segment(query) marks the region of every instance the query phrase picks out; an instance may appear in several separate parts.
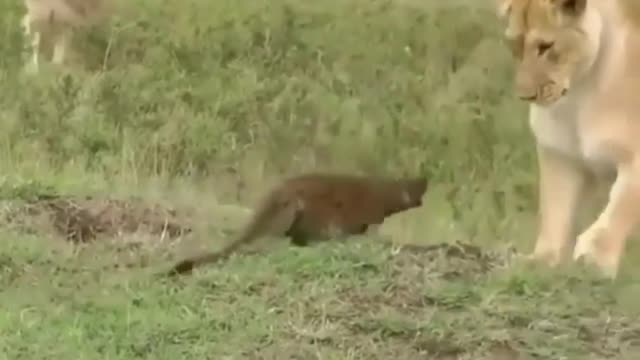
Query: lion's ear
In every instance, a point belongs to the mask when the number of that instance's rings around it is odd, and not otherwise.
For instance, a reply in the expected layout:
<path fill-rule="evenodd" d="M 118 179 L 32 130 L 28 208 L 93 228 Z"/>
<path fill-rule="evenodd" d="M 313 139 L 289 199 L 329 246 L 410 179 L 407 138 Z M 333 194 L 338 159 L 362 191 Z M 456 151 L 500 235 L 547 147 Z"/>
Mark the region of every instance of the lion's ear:
<path fill-rule="evenodd" d="M 497 12 L 499 17 L 507 20 L 507 26 L 505 30 L 505 36 L 508 38 L 514 38 L 522 34 L 524 27 L 524 21 L 526 2 L 522 0 L 496 0 Z"/>
<path fill-rule="evenodd" d="M 496 3 L 497 13 L 499 17 L 503 18 L 508 16 L 510 12 L 513 0 L 495 0 Z"/>
<path fill-rule="evenodd" d="M 556 10 L 564 17 L 570 18 L 574 18 L 581 17 L 585 11 L 587 4 L 587 0 L 553 0 Z"/>

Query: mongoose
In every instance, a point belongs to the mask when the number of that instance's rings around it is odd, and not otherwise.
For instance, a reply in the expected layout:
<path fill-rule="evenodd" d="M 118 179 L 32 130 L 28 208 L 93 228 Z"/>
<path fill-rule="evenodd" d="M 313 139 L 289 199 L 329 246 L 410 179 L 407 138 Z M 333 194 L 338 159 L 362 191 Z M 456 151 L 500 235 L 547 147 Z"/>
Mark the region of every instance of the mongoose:
<path fill-rule="evenodd" d="M 189 272 L 196 267 L 219 260 L 229 255 L 240 246 L 267 235 L 288 237 L 294 246 L 307 246 L 311 240 L 324 240 L 333 236 L 362 234 L 372 225 L 381 224 L 388 216 L 422 205 L 422 197 L 429 185 L 425 177 L 394 179 L 352 175 L 310 173 L 290 178 L 283 181 L 270 191 L 259 204 L 249 223 L 239 237 L 220 252 L 211 252 L 182 260 L 169 271 L 169 276 Z"/>

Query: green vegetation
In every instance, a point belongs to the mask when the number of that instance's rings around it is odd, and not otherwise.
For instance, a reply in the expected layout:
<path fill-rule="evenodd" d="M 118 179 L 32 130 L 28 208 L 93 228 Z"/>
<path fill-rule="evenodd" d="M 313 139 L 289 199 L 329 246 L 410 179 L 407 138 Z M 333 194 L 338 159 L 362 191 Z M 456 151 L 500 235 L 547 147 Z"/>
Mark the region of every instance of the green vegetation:
<path fill-rule="evenodd" d="M 111 23 L 78 37 L 75 64 L 64 69 L 44 66 L 37 77 L 22 71 L 28 55 L 19 24 L 23 11 L 21 1 L 0 0 L 0 148 L 0 195 L 4 225 L 0 253 L 0 359 L 390 359 L 507 359 L 610 359 L 635 359 L 640 352 L 639 287 L 632 279 L 635 251 L 631 244 L 619 281 L 609 284 L 574 266 L 554 271 L 524 268 L 513 258 L 512 248 L 527 253 L 535 237 L 536 173 L 532 139 L 528 132 L 525 106 L 511 96 L 512 66 L 491 1 L 339 0 L 316 1 L 148 0 L 126 3 Z M 199 247 L 214 248 L 242 225 L 247 213 L 231 204 L 252 205 L 279 177 L 308 170 L 325 170 L 379 174 L 428 174 L 432 184 L 424 208 L 397 215 L 373 235 L 301 249 L 270 245 L 262 255 L 244 255 L 176 281 L 159 280 L 150 275 Z M 48 194 L 66 197 L 86 195 L 130 200 L 132 196 L 175 209 L 193 231 L 177 243 L 155 233 L 110 236 L 77 248 L 61 240 L 60 229 L 35 216 L 33 200 Z M 483 257 L 452 251 L 405 250 L 393 256 L 387 242 L 422 244 L 461 241 L 483 247 Z M 106 220 L 133 218 L 128 206 L 113 205 Z M 72 199 L 65 222 L 84 216 Z"/>

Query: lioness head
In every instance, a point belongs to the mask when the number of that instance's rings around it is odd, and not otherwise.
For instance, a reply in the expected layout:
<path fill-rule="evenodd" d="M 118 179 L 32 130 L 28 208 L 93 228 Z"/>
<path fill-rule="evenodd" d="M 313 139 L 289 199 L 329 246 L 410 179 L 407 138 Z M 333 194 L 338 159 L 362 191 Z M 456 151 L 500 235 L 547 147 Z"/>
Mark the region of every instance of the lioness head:
<path fill-rule="evenodd" d="M 520 99 L 543 106 L 552 104 L 564 96 L 570 89 L 573 81 L 594 63 L 597 52 L 597 36 L 593 36 L 594 28 L 590 22 L 585 20 L 589 0 L 498 0 L 499 14 L 506 19 L 508 24 L 505 34 L 509 43 L 516 65 L 515 86 L 517 95 Z"/>

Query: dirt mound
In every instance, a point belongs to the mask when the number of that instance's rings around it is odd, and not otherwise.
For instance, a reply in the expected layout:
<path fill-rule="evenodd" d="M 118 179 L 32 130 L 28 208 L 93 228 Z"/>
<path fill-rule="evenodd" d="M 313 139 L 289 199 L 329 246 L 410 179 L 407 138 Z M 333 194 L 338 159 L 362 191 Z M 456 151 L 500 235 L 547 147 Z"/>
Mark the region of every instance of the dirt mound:
<path fill-rule="evenodd" d="M 429 245 L 418 245 L 410 244 L 402 245 L 396 250 L 392 252 L 394 266 L 405 270 L 413 268 L 417 270 L 425 270 L 444 279 L 452 279 L 462 277 L 471 277 L 485 274 L 508 260 L 508 254 L 503 254 L 496 251 L 491 251 L 472 244 L 460 242 L 453 242 L 449 243 L 441 243 Z"/>
<path fill-rule="evenodd" d="M 450 308 L 457 307 L 468 294 L 461 293 L 459 299 L 456 295 L 451 298 L 441 297 L 424 291 L 425 288 L 436 288 L 444 284 L 451 284 L 453 280 L 461 283 L 481 281 L 488 273 L 508 261 L 504 254 L 467 243 L 456 242 L 428 245 L 406 245 L 396 246 L 388 245 L 391 249 L 388 259 L 377 272 L 384 275 L 389 281 L 374 293 L 360 286 L 344 287 L 340 292 L 340 298 L 351 303 L 353 308 L 366 312 L 364 308 L 370 309 L 375 308 L 379 312 L 381 307 L 390 307 L 401 313 L 410 314 L 421 311 L 420 309 L 436 306 Z"/>
<path fill-rule="evenodd" d="M 475 285 L 486 282 L 488 274 L 507 263 L 513 251 L 486 247 L 460 242 L 447 242 L 429 245 L 402 245 L 384 244 L 389 257 L 375 266 L 365 279 L 376 279 L 365 283 L 346 281 L 336 286 L 335 302 L 324 302 L 311 299 L 301 304 L 304 308 L 300 311 L 310 318 L 330 323 L 341 338 L 347 338 L 355 342 L 376 337 L 384 342 L 384 349 L 391 352 L 379 358 L 393 357 L 401 351 L 407 358 L 442 359 L 477 359 L 516 360 L 521 358 L 519 344 L 510 338 L 504 339 L 478 332 L 457 333 L 449 327 L 473 319 L 468 317 L 468 308 L 476 308 L 483 302 L 483 295 Z M 335 341 L 337 337 L 328 337 L 327 341 Z M 278 299 L 274 304 L 283 302 Z"/>
<path fill-rule="evenodd" d="M 157 204 L 149 204 L 137 198 L 124 200 L 120 199 L 98 198 L 90 196 L 80 197 L 56 195 L 47 195 L 19 203 L 6 203 L 0 216 L 4 221 L 27 231 L 47 231 L 52 229 L 59 235 L 76 243 L 84 243 L 95 239 L 101 236 L 112 237 L 127 233 L 143 232 L 165 238 L 176 238 L 191 232 L 191 227 L 185 224 L 186 216 L 179 214 L 177 210 L 161 206 Z"/>

